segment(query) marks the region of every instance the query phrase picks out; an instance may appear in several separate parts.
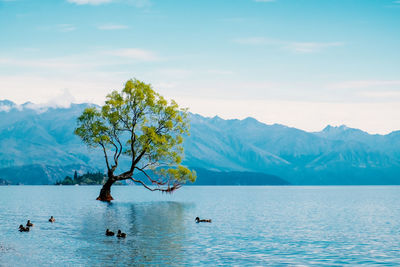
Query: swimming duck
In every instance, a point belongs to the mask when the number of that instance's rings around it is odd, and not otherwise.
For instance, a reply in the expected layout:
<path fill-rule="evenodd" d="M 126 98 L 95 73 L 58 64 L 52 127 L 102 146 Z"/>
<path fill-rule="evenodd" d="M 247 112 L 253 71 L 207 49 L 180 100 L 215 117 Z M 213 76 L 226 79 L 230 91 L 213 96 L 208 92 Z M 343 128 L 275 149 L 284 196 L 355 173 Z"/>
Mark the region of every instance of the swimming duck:
<path fill-rule="evenodd" d="M 126 237 L 126 233 L 122 233 L 121 230 L 118 230 L 117 237 L 120 238 L 125 238 Z"/>
<path fill-rule="evenodd" d="M 28 220 L 26 226 L 28 227 L 32 227 L 35 225 L 31 223 L 30 220 Z"/>
<path fill-rule="evenodd" d="M 111 231 L 108 229 L 106 231 L 106 236 L 114 236 L 115 233 Z"/>
<path fill-rule="evenodd" d="M 29 232 L 30 228 L 29 227 L 25 227 L 22 225 L 19 226 L 19 231 L 22 232 Z"/>
<path fill-rule="evenodd" d="M 55 219 L 52 215 L 48 221 L 52 223 L 55 222 Z"/>
<path fill-rule="evenodd" d="M 211 219 L 201 219 L 198 217 L 195 218 L 196 223 L 202 222 L 206 222 L 211 223 Z"/>

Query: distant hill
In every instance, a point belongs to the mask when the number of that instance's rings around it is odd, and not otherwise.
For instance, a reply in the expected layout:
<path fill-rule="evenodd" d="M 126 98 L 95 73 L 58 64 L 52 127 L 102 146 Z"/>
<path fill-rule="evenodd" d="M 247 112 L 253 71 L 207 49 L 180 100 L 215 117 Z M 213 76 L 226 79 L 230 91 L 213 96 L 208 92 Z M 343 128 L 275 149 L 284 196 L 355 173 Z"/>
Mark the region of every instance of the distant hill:
<path fill-rule="evenodd" d="M 232 172 L 220 172 L 197 168 L 196 171 L 198 178 L 194 184 L 195 185 L 288 185 L 288 182 L 276 176 L 263 173 L 230 171 Z"/>
<path fill-rule="evenodd" d="M 191 123 L 190 136 L 185 139 L 185 155 L 184 164 L 205 173 L 209 171 L 215 172 L 215 180 L 219 181 L 224 172 L 230 172 L 229 177 L 236 183 L 253 182 L 250 175 L 245 178 L 235 178 L 234 172 L 241 172 L 241 176 L 247 172 L 264 174 L 277 177 L 291 184 L 311 185 L 360 184 L 400 184 L 400 130 L 386 135 L 371 135 L 360 130 L 342 126 L 336 127 L 328 126 L 320 132 L 308 132 L 278 124 L 268 125 L 251 118 L 240 120 L 225 120 L 218 117 L 208 118 L 191 113 Z M 74 170 L 85 171 L 104 171 L 104 158 L 99 150 L 89 150 L 73 133 L 76 123 L 76 119 L 89 104 L 73 104 L 68 108 L 39 108 L 31 103 L 17 105 L 10 101 L 4 100 L 0 102 L 0 177 L 13 183 L 51 184 L 67 175 L 72 175 Z M 208 179 L 201 175 L 198 180 L 199 184 Z M 121 166 L 127 165 L 127 161 L 121 160 Z"/>
<path fill-rule="evenodd" d="M 58 181 L 63 180 L 67 176 L 73 176 L 75 169 L 79 174 L 83 174 L 87 172 L 93 172 L 98 171 L 93 168 L 86 166 L 82 165 L 78 165 L 52 166 L 36 164 L 28 165 L 8 167 L 0 169 L 0 177 L 5 180 L 10 184 L 16 185 L 20 184 L 31 185 L 48 185 L 56 183 Z"/>
<path fill-rule="evenodd" d="M 0 178 L 0 185 L 9 185 L 12 183 L 8 181 Z"/>
<path fill-rule="evenodd" d="M 74 176 L 66 176 L 65 179 L 57 181 L 54 185 L 101 185 L 105 183 L 107 178 L 106 174 L 105 174 L 101 172 L 91 173 L 89 172 L 82 175 L 77 174 L 77 172 L 74 172 Z M 121 184 L 121 182 L 116 182 L 116 184 Z"/>

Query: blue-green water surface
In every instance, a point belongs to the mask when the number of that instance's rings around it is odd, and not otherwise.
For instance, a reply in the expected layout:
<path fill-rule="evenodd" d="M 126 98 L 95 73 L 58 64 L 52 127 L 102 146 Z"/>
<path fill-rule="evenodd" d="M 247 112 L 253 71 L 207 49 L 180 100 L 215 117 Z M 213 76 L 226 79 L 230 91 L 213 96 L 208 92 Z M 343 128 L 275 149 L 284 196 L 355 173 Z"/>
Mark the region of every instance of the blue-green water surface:
<path fill-rule="evenodd" d="M 100 188 L 96 186 L 1 186 L 0 191 L 0 266 L 76 266 L 185 265 L 195 266 L 200 265 L 258 266 L 273 265 L 310 266 L 331 265 L 376 265 L 395 266 L 400 264 L 400 186 L 301 187 L 297 186 L 271 187 L 212 187 L 186 186 L 171 195 L 148 191 L 144 188 L 133 186 L 114 186 L 112 191 L 115 201 L 111 204 L 95 201 Z M 116 232 L 119 228 L 128 234 L 126 239 L 104 236 L 106 227 Z M 35 224 L 30 232 L 20 233 L 17 226 L 25 223 L 28 218 Z M 195 216 L 212 219 L 212 223 L 194 223 Z M 53 225 L 47 221 L 51 214 L 57 219 Z"/>

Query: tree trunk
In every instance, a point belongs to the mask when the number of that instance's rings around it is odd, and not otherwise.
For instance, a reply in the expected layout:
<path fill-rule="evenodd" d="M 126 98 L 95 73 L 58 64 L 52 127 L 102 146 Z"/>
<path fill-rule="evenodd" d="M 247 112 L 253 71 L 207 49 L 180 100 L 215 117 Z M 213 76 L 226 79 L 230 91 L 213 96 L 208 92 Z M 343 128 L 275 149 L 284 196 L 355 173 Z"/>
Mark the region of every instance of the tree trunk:
<path fill-rule="evenodd" d="M 109 202 L 112 200 L 113 200 L 113 197 L 111 195 L 111 188 L 112 184 L 116 181 L 112 178 L 114 177 L 109 177 L 105 184 L 103 186 L 97 199 L 97 200 Z"/>

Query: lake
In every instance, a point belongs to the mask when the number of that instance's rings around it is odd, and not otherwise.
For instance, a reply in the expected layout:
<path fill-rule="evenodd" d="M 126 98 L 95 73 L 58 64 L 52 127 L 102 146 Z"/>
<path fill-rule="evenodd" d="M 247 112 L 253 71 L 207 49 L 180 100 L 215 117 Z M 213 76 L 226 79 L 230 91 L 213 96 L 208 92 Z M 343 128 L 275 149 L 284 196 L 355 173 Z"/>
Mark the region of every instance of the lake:
<path fill-rule="evenodd" d="M 95 186 L 1 186 L 0 191 L 0 266 L 22 266 L 79 265 L 83 266 L 168 265 L 230 265 L 247 266 L 262 265 L 365 265 L 381 264 L 389 266 L 400 265 L 400 186 L 328 186 L 324 187 L 302 186 L 226 186 L 222 187 L 187 186 L 170 195 L 153 192 L 134 186 L 114 186 L 111 191 L 115 201 L 111 204 L 95 201 L 101 187 Z M 119 228 L 128 234 L 126 239 L 105 236 L 106 227 L 116 232 Z M 31 231 L 20 233 L 17 226 L 26 223 L 28 218 L 35 224 Z M 212 223 L 195 223 L 195 216 L 212 219 Z M 47 221 L 51 214 L 57 219 L 53 225 Z"/>

